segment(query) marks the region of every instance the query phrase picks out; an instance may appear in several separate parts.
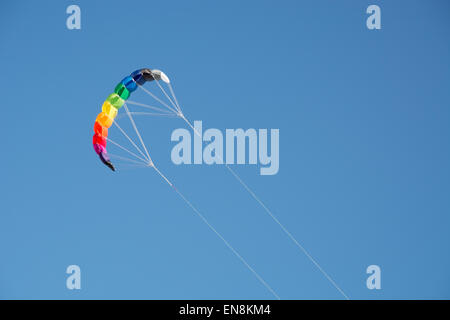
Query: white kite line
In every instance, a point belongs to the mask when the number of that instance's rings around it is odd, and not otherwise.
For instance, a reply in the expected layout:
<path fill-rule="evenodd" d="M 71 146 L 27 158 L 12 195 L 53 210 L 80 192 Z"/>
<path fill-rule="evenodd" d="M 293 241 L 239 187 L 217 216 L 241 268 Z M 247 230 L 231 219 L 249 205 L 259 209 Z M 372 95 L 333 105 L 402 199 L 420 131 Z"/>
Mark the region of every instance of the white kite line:
<path fill-rule="evenodd" d="M 257 202 L 282 230 L 314 265 L 323 275 L 339 292 L 346 300 L 350 299 L 331 277 L 312 256 L 278 219 L 256 194 L 228 164 L 224 165 L 234 177 Z M 153 163 L 131 115 L 132 114 L 138 115 L 139 113 L 130 113 L 125 103 L 125 109 L 147 155 L 148 162 L 142 159 L 146 164 L 154 168 L 159 175 L 172 187 L 187 204 L 227 246 L 247 267 L 268 290 L 278 299 L 281 299 L 268 284 L 264 280 L 220 234 L 206 219 L 184 196 L 156 167 Z M 184 115 L 179 104 L 172 87 L 169 82 L 168 84 L 173 101 L 159 83 L 159 80 L 154 79 L 158 86 L 167 98 L 172 106 L 171 107 L 141 85 L 138 87 L 159 102 L 175 115 L 183 119 L 196 134 L 200 136 L 199 132 L 195 128 Z M 153 109 L 159 111 L 168 111 L 155 107 L 135 102 L 128 101 L 129 103 Z M 140 149 L 133 143 L 134 146 L 142 153 Z M 131 152 L 125 149 L 126 151 Z"/>

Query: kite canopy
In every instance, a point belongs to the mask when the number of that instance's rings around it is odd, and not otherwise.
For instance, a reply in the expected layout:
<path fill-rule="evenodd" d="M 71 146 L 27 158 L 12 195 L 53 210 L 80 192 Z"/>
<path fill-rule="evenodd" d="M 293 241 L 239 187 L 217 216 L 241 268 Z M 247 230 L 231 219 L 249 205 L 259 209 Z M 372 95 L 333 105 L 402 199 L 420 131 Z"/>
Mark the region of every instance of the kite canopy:
<path fill-rule="evenodd" d="M 115 171 L 115 168 L 111 162 L 106 150 L 108 133 L 108 130 L 113 123 L 119 109 L 124 105 L 125 101 L 129 98 L 130 94 L 136 90 L 138 86 L 142 86 L 144 83 L 155 80 L 161 80 L 168 84 L 171 83 L 169 79 L 162 71 L 145 68 L 135 71 L 118 83 L 114 90 L 114 93 L 110 94 L 104 102 L 102 106 L 102 112 L 98 114 L 94 126 L 93 146 L 101 161 L 112 170 Z"/>

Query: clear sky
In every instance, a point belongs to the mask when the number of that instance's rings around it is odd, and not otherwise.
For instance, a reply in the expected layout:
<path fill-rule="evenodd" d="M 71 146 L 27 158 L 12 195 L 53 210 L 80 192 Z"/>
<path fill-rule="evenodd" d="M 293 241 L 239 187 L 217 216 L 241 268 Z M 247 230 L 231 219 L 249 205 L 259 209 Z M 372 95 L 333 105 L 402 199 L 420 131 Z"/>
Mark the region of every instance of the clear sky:
<path fill-rule="evenodd" d="M 192 120 L 202 120 L 204 128 L 278 128 L 280 132 L 280 169 L 277 175 L 261 176 L 256 165 L 233 165 L 234 169 L 351 299 L 387 299 L 450 298 L 450 169 L 450 41 L 450 3 L 446 1 L 324 1 L 151 1 L 6 1 L 0 5 L 2 117 L 0 128 L 0 298 L 5 299 L 271 299 L 275 298 L 167 184 L 151 168 L 122 170 L 114 173 L 101 164 L 92 148 L 92 128 L 102 103 L 118 82 L 135 69 L 146 67 L 164 70 L 170 77 L 184 112 Z M 343 299 L 338 291 L 222 165 L 174 165 L 170 158 L 172 130 L 187 127 L 180 119 L 141 117 L 137 121 L 155 163 L 282 299 Z M 380 5 L 382 30 L 367 30 L 365 9 L 372 4 Z M 66 267 L 73 264 L 81 267 L 82 290 L 66 289 Z M 81 7 L 81 30 L 66 29 L 66 8 L 73 3 Z M 366 267 L 373 264 L 381 266 L 381 290 L 366 289 Z"/>

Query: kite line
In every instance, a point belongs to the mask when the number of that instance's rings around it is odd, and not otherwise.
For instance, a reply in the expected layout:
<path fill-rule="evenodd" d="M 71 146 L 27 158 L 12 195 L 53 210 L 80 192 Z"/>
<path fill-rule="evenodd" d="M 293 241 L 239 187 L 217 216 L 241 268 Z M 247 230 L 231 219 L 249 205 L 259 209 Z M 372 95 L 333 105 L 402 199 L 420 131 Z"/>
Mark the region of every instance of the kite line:
<path fill-rule="evenodd" d="M 118 156 L 112 155 L 120 160 L 130 162 L 134 164 L 142 162 L 148 167 L 153 167 L 158 174 L 172 187 L 185 202 L 200 218 L 225 244 L 273 295 L 278 299 L 281 299 L 267 283 L 205 218 L 192 204 L 154 164 L 134 121 L 132 115 L 166 116 L 171 117 L 178 117 L 185 121 L 192 130 L 201 138 L 200 134 L 185 116 L 182 111 L 175 94 L 169 79 L 162 71 L 146 69 L 142 69 L 134 72 L 128 77 L 124 78 L 115 89 L 115 93 L 109 96 L 102 108 L 102 112 L 97 118 L 94 130 L 96 133 L 93 141 L 95 150 L 104 164 L 115 170 L 106 152 L 106 141 L 109 141 L 140 161 Z M 268 208 L 255 193 L 229 165 L 225 163 L 225 166 L 228 170 L 242 186 L 255 200 L 291 240 L 305 255 L 323 275 L 339 292 L 346 299 L 350 299 L 337 284 L 320 265 Z M 113 119 L 117 116 L 117 110 L 123 105 L 127 115 L 137 135 L 143 149 L 142 151 Z M 124 135 L 140 153 L 140 156 L 108 138 L 103 127 L 109 128 L 113 122 Z M 162 105 L 164 108 L 127 100 L 130 93 L 138 88 L 141 88 L 143 92 L 150 96 Z M 143 84 L 151 81 L 155 82 L 169 102 L 168 104 L 163 101 L 150 91 L 143 87 Z M 153 112 L 130 112 L 125 101 L 129 104 L 149 109 Z M 161 80 L 168 86 L 172 99 L 164 89 L 159 82 Z"/>

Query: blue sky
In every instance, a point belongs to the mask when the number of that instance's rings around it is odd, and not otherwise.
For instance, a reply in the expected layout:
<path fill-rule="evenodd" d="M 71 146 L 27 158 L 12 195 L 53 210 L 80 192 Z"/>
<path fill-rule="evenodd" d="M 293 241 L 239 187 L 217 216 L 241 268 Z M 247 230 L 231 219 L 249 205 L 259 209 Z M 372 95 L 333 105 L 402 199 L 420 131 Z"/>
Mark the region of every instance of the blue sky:
<path fill-rule="evenodd" d="M 449 110 L 450 102 L 450 6 L 448 1 L 221 1 L 164 1 L 11 1 L 1 5 L 0 33 L 2 40 L 0 54 L 2 96 L 0 214 L 0 299 L 271 299 L 275 298 L 152 169 L 132 169 L 112 173 L 101 164 L 91 147 L 92 127 L 103 101 L 118 82 L 136 68 L 147 67 L 164 70 L 170 77 L 184 112 L 192 120 L 202 120 L 204 128 L 280 128 L 280 170 L 276 176 L 260 176 L 258 166 L 242 165 L 233 168 L 351 299 L 450 299 L 450 232 Z M 187 127 L 180 119 L 139 118 L 138 125 L 157 165 L 276 292 L 283 299 L 340 299 L 344 298 L 223 166 L 192 165 L 176 166 L 170 160 L 172 130 Z M 372 3 L 382 7 L 382 30 L 371 31 L 366 28 L 366 9 Z M 65 285 L 67 265 L 79 264 L 82 274 L 82 290 L 68 290 Z M 73 3 L 81 7 L 82 30 L 66 29 L 66 8 Z M 365 269 L 375 263 L 382 270 L 381 290 L 367 290 Z"/>

